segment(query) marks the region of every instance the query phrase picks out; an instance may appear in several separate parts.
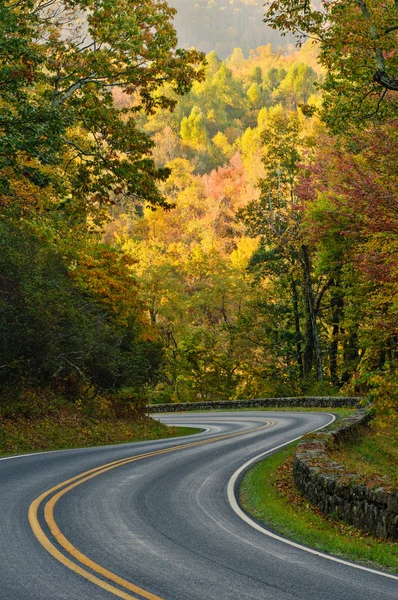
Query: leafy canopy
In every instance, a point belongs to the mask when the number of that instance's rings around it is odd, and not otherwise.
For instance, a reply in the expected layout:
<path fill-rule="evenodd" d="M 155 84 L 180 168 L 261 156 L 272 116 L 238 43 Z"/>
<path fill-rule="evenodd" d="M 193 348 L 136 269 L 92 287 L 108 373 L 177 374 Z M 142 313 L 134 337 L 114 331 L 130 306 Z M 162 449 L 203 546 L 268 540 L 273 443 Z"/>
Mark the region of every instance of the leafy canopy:
<path fill-rule="evenodd" d="M 64 198 L 71 197 L 85 207 L 113 201 L 114 196 L 122 194 L 136 200 L 159 204 L 165 203 L 156 186 L 156 181 L 167 177 L 168 170 L 156 168 L 151 157 L 152 140 L 137 127 L 136 117 L 139 112 L 151 113 L 158 108 L 172 109 L 177 101 L 173 95 L 185 94 L 195 80 L 202 77 L 203 56 L 196 50 L 177 50 L 177 37 L 172 21 L 175 12 L 162 0 L 21 0 L 17 2 L 6 0 L 0 8 L 0 190 L 4 202 L 15 200 L 18 191 L 9 183 L 12 173 L 40 190 L 51 182 Z M 126 99 L 125 108 L 115 108 L 114 97 L 116 88 Z M 162 91 L 166 83 L 172 95 Z"/>
<path fill-rule="evenodd" d="M 275 29 L 294 33 L 300 42 L 307 37 L 317 40 L 320 50 L 319 60 L 327 69 L 327 75 L 323 87 L 325 94 L 325 118 L 331 126 L 338 129 L 342 122 L 354 124 L 365 118 L 384 117 L 397 109 L 396 94 L 398 90 L 398 55 L 396 51 L 398 39 L 398 3 L 393 0 L 388 0 L 382 3 L 378 0 L 323 0 L 315 5 L 297 0 L 269 0 L 265 3 L 266 11 L 264 21 Z"/>

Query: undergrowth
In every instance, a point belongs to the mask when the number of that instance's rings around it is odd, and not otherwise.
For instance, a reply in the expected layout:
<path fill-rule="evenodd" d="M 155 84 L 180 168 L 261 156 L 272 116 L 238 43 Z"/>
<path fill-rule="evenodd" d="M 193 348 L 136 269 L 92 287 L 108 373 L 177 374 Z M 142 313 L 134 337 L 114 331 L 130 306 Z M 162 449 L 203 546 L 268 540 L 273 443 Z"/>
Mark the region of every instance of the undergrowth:
<path fill-rule="evenodd" d="M 197 433 L 199 429 L 175 427 L 169 427 L 145 415 L 142 410 L 119 400 L 113 402 L 108 398 L 102 398 L 88 406 L 80 402 L 68 403 L 53 400 L 50 407 L 47 404 L 47 410 L 39 410 L 37 403 L 33 413 L 24 408 L 13 413 L 7 410 L 0 414 L 0 454 L 5 455 L 21 453 L 123 443 L 146 440 L 151 440 Z"/>

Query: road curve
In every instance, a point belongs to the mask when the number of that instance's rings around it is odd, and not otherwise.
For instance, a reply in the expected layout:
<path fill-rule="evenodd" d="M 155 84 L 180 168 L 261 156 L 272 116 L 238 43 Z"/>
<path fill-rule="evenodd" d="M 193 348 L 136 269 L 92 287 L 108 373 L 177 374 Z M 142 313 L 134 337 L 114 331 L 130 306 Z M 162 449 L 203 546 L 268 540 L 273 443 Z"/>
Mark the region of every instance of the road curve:
<path fill-rule="evenodd" d="M 233 510 L 228 493 L 228 483 L 239 467 L 254 457 L 326 424 L 332 417 L 322 413 L 249 412 L 160 415 L 159 419 L 167 423 L 204 427 L 203 433 L 185 438 L 38 454 L 0 460 L 0 600 L 109 600 L 113 598 L 157 600 L 368 600 L 398 598 L 398 580 L 315 555 L 271 537 L 252 527 Z"/>

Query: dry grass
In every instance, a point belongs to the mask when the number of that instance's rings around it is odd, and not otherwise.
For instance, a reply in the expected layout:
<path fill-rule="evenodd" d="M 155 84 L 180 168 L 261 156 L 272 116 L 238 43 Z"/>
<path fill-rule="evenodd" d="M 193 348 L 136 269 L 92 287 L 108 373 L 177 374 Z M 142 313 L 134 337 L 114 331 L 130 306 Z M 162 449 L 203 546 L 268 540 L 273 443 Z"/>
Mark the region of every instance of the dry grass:
<path fill-rule="evenodd" d="M 9 454 L 50 450 L 114 444 L 171 437 L 196 433 L 198 429 L 170 427 L 143 415 L 129 418 L 110 419 L 102 418 L 87 418 L 81 412 L 65 407 L 48 416 L 33 419 L 20 416 L 12 418 L 0 418 L 0 454 Z"/>
<path fill-rule="evenodd" d="M 332 449 L 329 454 L 332 459 L 340 464 L 344 465 L 347 471 L 361 474 L 361 481 L 373 486 L 379 485 L 389 488 L 398 488 L 398 429 L 395 425 L 389 424 L 381 426 L 376 420 L 367 427 L 362 429 L 357 437 L 353 438 L 340 447 Z"/>

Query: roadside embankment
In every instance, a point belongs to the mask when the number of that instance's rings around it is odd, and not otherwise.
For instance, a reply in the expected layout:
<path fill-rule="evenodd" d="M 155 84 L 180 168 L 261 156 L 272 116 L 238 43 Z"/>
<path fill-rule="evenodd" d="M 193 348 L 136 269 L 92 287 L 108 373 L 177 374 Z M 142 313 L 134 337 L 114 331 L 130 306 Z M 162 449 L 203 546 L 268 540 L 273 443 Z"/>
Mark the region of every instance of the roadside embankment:
<path fill-rule="evenodd" d="M 373 487 L 367 482 L 363 482 L 360 472 L 351 472 L 343 465 L 336 462 L 331 454 L 332 449 L 341 446 L 357 436 L 359 431 L 371 420 L 371 413 L 363 407 L 354 414 L 335 423 L 326 430 L 305 436 L 298 445 L 293 465 L 293 479 L 298 490 L 320 511 L 383 539 L 398 540 L 398 490 L 387 489 L 380 485 Z"/>
<path fill-rule="evenodd" d="M 128 443 L 138 441 L 160 439 L 197 433 L 197 429 L 178 427 L 169 427 L 144 415 L 138 415 L 121 418 L 102 418 L 88 417 L 72 409 L 64 408 L 46 416 L 41 416 L 34 418 L 26 418 L 22 416 L 15 416 L 11 418 L 0 417 L 0 455 L 85 447 L 112 444 Z"/>

